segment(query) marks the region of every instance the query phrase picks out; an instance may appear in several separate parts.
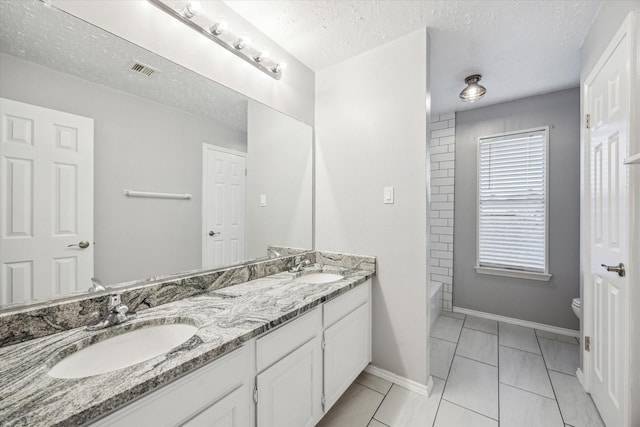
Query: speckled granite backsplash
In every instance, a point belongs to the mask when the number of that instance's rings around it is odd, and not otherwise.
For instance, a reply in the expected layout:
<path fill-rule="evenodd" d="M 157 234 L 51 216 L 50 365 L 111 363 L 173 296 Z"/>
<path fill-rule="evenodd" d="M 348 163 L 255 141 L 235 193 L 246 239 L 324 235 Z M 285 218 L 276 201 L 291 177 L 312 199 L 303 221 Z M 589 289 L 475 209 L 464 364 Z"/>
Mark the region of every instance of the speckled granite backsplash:
<path fill-rule="evenodd" d="M 108 295 L 115 292 L 121 295 L 123 301 L 133 311 L 140 311 L 153 307 L 267 276 L 287 270 L 294 265 L 295 256 L 291 255 L 213 271 L 201 271 L 170 276 L 154 282 L 135 283 L 96 294 L 91 296 L 84 294 L 49 303 L 38 304 L 22 308 L 8 310 L 0 314 L 0 347 L 18 343 L 75 328 L 92 324 L 105 314 Z M 368 271 L 375 271 L 375 257 L 361 256 L 312 251 L 304 254 L 310 261 L 322 265 L 332 265 Z"/>

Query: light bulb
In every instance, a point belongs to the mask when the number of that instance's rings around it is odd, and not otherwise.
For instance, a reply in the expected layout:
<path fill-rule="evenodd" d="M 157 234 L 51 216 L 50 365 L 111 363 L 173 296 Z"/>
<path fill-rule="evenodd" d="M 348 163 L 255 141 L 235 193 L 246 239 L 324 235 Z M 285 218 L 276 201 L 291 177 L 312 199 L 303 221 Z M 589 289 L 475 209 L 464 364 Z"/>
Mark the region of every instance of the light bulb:
<path fill-rule="evenodd" d="M 264 61 L 269 55 L 269 52 L 267 51 L 262 51 L 257 55 L 253 57 L 254 61 L 260 63 Z"/>
<path fill-rule="evenodd" d="M 465 82 L 468 86 L 460 93 L 459 97 L 465 102 L 471 103 L 475 102 L 484 96 L 487 89 L 477 83 L 481 80 L 481 75 L 477 74 L 465 78 Z"/>
<path fill-rule="evenodd" d="M 190 1 L 186 6 L 183 11 L 183 15 L 187 18 L 190 19 L 194 17 L 199 14 L 201 10 L 201 6 L 200 2 L 196 1 Z"/>
<path fill-rule="evenodd" d="M 278 63 L 271 68 L 271 71 L 276 74 L 278 74 L 280 73 L 287 68 L 287 64 L 285 62 L 282 62 Z"/>
<path fill-rule="evenodd" d="M 251 39 L 248 37 L 241 37 L 235 42 L 234 46 L 237 50 L 241 50 L 247 47 L 251 44 Z"/>
<path fill-rule="evenodd" d="M 216 36 L 218 36 L 228 29 L 228 23 L 225 21 L 221 21 L 216 23 L 210 28 L 211 33 Z"/>

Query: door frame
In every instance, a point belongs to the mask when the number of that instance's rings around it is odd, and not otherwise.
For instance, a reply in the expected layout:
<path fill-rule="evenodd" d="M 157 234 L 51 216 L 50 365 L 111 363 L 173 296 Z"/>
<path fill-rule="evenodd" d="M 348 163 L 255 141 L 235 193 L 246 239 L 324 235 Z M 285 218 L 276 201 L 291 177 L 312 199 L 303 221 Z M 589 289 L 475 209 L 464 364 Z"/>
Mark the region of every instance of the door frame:
<path fill-rule="evenodd" d="M 202 182 L 201 233 L 201 267 L 205 269 L 206 259 L 207 224 L 206 217 L 206 207 L 207 174 L 207 151 L 215 151 L 239 156 L 245 158 L 245 169 L 246 167 L 247 153 L 227 148 L 204 142 L 202 145 Z M 245 226 L 246 227 L 246 209 L 245 210 L 243 221 Z M 246 249 L 246 228 L 245 228 L 244 243 Z M 246 178 L 245 181 L 245 193 L 244 198 L 246 204 Z"/>
<path fill-rule="evenodd" d="M 591 256 L 590 246 L 591 242 L 591 211 L 591 178 L 590 174 L 591 164 L 590 152 L 591 132 L 582 121 L 581 156 L 581 263 L 582 312 L 581 332 L 582 369 L 578 367 L 577 376 L 586 392 L 590 392 L 592 383 L 591 370 L 593 361 L 591 352 L 585 349 L 584 338 L 593 336 L 594 306 L 594 297 L 592 285 Z M 587 102 L 589 94 L 588 87 L 592 84 L 601 68 L 623 38 L 628 37 L 630 42 L 628 55 L 630 59 L 629 82 L 631 92 L 628 121 L 629 125 L 629 138 L 628 147 L 631 151 L 638 136 L 637 131 L 638 122 L 636 118 L 637 104 L 633 95 L 636 91 L 636 43 L 634 37 L 635 14 L 632 10 L 625 19 L 582 84 L 581 89 L 582 119 L 590 113 Z M 626 307 L 626 334 L 624 338 L 627 344 L 624 366 L 625 371 L 623 388 L 625 413 L 623 414 L 624 426 L 630 425 L 631 415 L 630 385 L 627 373 L 631 372 L 630 353 L 632 346 L 631 320 L 633 316 L 631 300 L 634 296 L 631 284 L 640 278 L 638 272 L 631 268 L 628 272 L 629 287 L 625 303 Z M 629 207 L 626 220 L 629 240 L 629 264 L 633 264 L 632 243 L 640 237 L 640 227 L 633 228 L 632 218 L 640 212 L 636 212 L 632 200 L 640 198 L 640 187 L 628 179 L 629 185 L 628 189 Z"/>

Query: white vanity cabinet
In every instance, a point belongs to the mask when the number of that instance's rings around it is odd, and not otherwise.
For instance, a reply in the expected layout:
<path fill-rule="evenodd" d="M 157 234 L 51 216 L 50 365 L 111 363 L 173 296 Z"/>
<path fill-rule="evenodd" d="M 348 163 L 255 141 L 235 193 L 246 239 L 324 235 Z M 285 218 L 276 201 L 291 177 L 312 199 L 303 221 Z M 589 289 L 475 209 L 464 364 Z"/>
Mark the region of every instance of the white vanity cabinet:
<path fill-rule="evenodd" d="M 322 415 L 322 350 L 321 346 L 322 328 L 322 307 L 317 307 L 312 311 L 269 334 L 257 339 L 256 348 L 256 356 L 258 373 L 256 377 L 256 405 L 257 427 L 313 427 Z"/>
<path fill-rule="evenodd" d="M 273 331 L 247 342 L 241 347 L 115 412 L 97 421 L 91 426 L 142 426 L 235 427 L 311 427 L 317 424 L 371 360 L 371 281 L 367 282 L 296 318 Z"/>
<path fill-rule="evenodd" d="M 243 346 L 175 381 L 92 424 L 93 427 L 136 426 L 169 426 L 248 427 L 252 425 L 251 395 L 252 373 L 248 368 L 251 364 L 251 352 L 249 346 Z"/>
<path fill-rule="evenodd" d="M 371 326 L 370 303 L 370 281 L 325 304 L 324 308 L 324 382 L 325 412 L 327 412 L 367 365 L 371 360 Z"/>

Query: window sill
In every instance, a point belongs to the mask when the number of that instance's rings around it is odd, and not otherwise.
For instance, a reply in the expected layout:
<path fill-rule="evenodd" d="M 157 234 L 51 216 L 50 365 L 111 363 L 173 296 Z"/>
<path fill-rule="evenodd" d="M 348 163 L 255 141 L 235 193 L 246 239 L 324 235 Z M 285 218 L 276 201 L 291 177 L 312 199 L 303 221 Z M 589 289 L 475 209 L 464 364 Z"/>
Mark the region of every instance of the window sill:
<path fill-rule="evenodd" d="M 523 271 L 512 270 L 495 268 L 475 266 L 474 268 L 479 274 L 483 274 L 516 278 L 543 281 L 547 282 L 551 279 L 552 275 L 544 273 L 539 273 Z"/>

